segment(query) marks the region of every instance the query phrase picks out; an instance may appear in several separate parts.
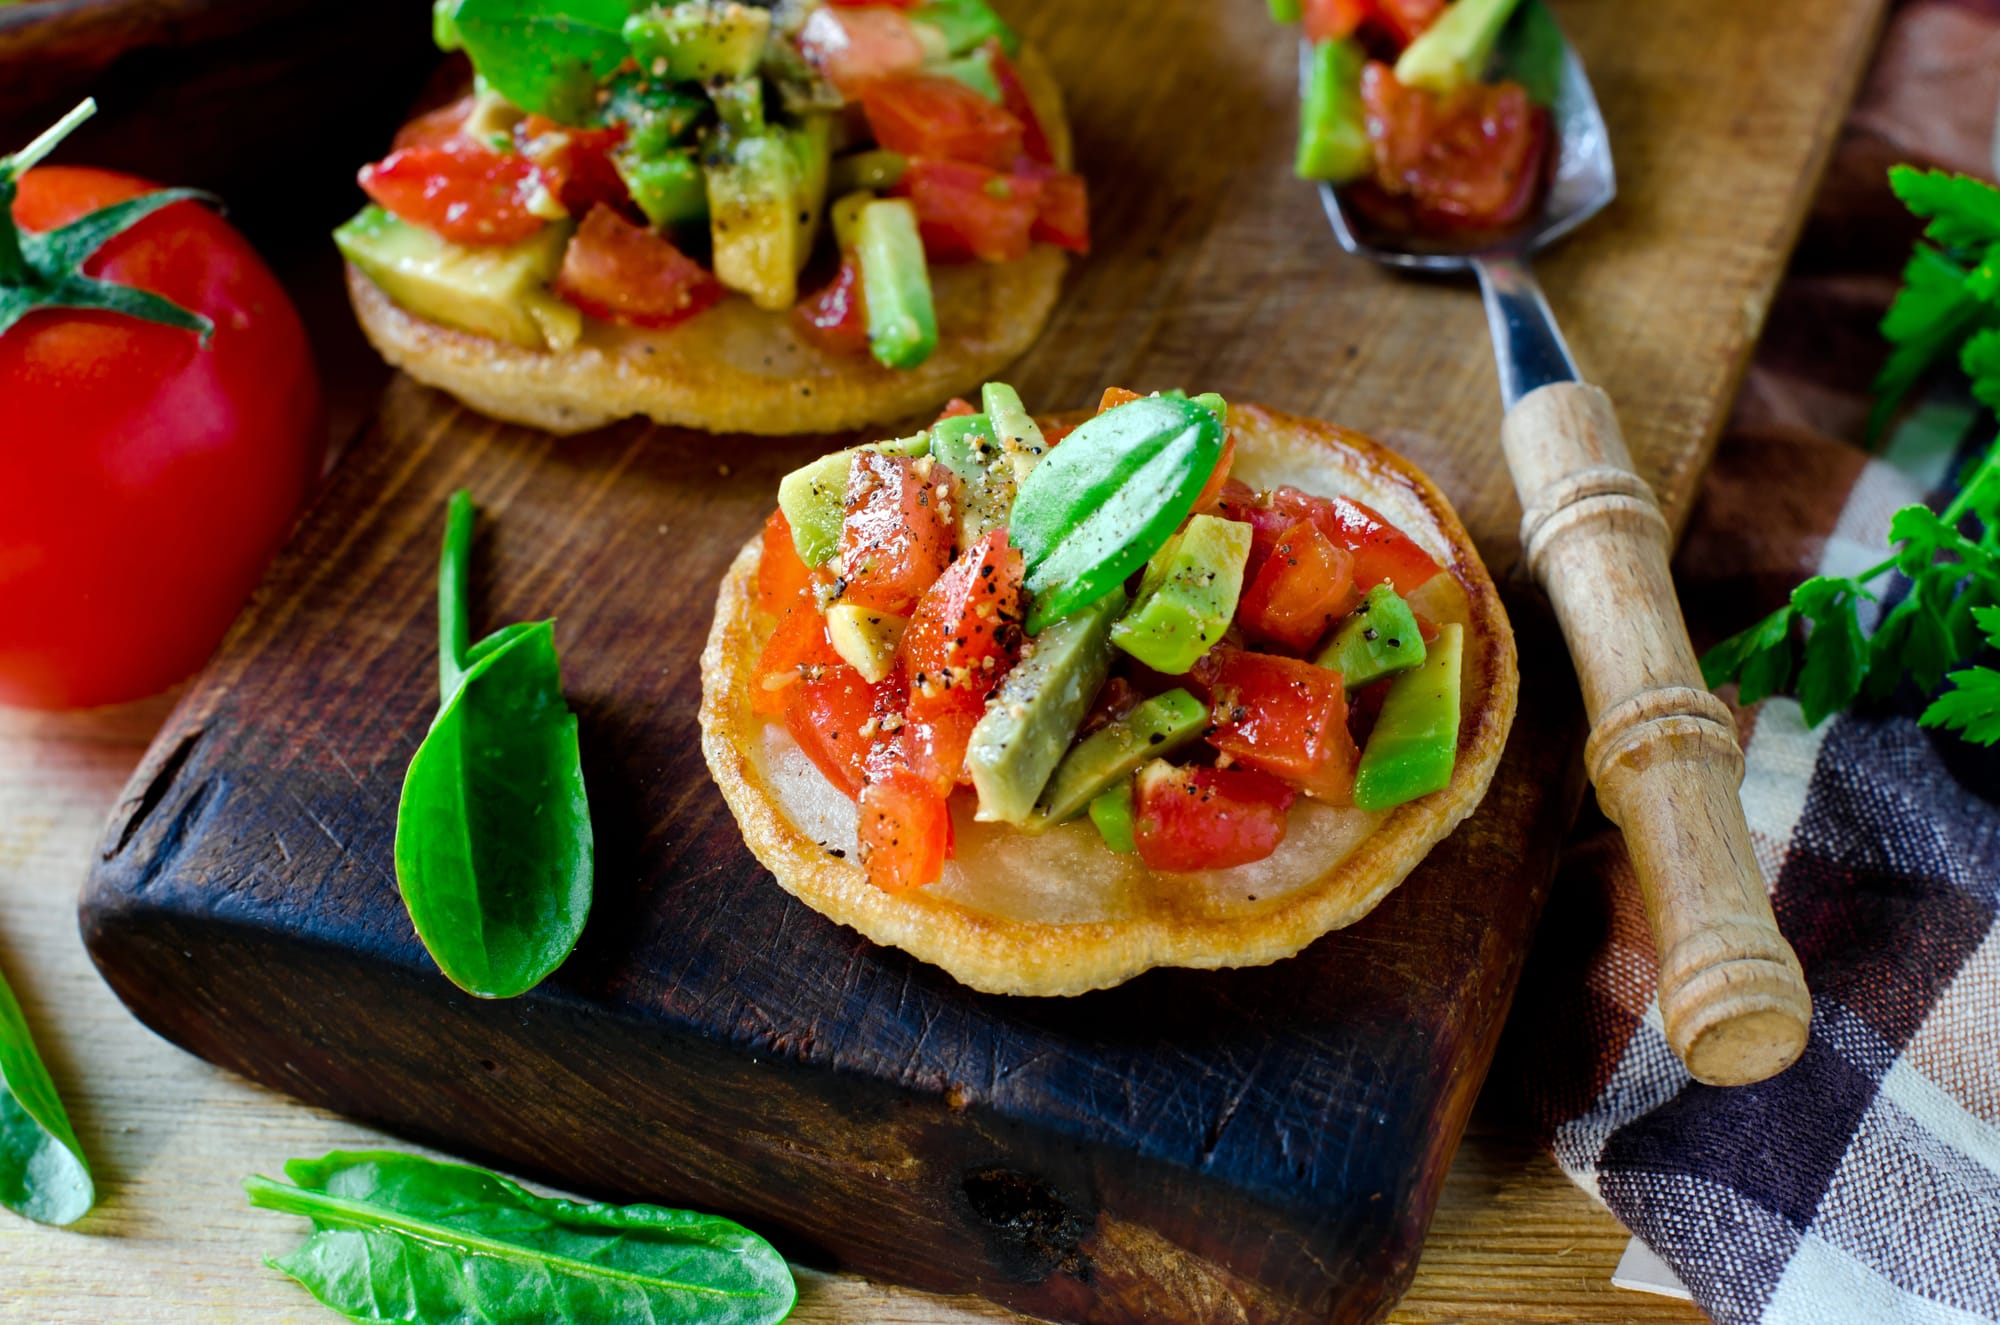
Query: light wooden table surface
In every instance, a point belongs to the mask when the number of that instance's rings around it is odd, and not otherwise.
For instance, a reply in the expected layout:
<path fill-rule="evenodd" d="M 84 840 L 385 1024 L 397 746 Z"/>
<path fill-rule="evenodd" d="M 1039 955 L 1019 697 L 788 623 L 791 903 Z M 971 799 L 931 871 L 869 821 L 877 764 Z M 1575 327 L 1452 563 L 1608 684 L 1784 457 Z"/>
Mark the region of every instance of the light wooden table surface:
<path fill-rule="evenodd" d="M 70 716 L 0 711 L 0 961 L 20 999 L 95 1169 L 100 1203 L 71 1230 L 44 1229 L 0 1212 L 0 1322 L 47 1325 L 311 1325 L 337 1319 L 261 1260 L 294 1244 L 304 1224 L 247 1207 L 239 1182 L 248 1173 L 278 1174 L 285 1159 L 341 1147 L 398 1145 L 375 1131 L 299 1104 L 197 1060 L 154 1036 L 128 1015 L 95 973 L 82 948 L 75 921 L 76 893 L 108 812 L 171 702 L 165 699 Z M 1414 1287 L 1392 1320 L 1407 1325 L 1449 1322 L 1588 1322 L 1592 1325 L 1687 1325 L 1704 1317 L 1684 1304 L 1614 1289 L 1608 1279 L 1627 1238 L 1622 1228 L 1569 1183 L 1542 1152 L 1478 1116 L 1451 1172 Z M 844 1277 L 804 1272 L 797 1322 L 962 1325 L 1020 1319 L 978 1301 L 933 1297 Z"/>

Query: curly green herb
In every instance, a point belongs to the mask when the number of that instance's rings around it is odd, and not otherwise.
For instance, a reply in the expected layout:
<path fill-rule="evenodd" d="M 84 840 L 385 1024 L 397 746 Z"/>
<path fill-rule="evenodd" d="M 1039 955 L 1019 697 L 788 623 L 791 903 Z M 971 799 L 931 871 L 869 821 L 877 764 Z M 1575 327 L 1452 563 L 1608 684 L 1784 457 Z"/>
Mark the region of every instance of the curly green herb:
<path fill-rule="evenodd" d="M 1847 707 L 1859 697 L 1885 698 L 1907 678 L 1927 695 L 1937 690 L 1950 670 L 1995 641 L 1993 605 L 2000 603 L 2000 441 L 1966 473 L 1960 492 L 1942 514 L 1918 504 L 1899 510 L 1890 522 L 1891 555 L 1857 576 L 1808 578 L 1777 612 L 1716 646 L 1702 660 L 1711 687 L 1736 679 L 1746 705 L 1778 692 L 1796 694 L 1809 725 Z M 1978 400 L 2000 409 L 2000 190 L 1974 180 L 1900 166 L 1891 172 L 1892 187 L 1917 215 L 1927 219 L 1926 236 L 1904 271 L 1905 283 L 1882 326 L 1893 348 L 1875 384 L 1878 399 L 1871 427 L 1878 431 L 1919 380 L 1954 350 Z M 1983 667 L 1950 673 L 1956 688 L 1926 708 L 1921 722 L 1961 730 L 1969 740 L 2000 741 L 2000 719 L 1994 713 L 2000 675 Z M 1856 610 L 1893 571 L 1909 579 L 1909 591 L 1882 619 L 1872 636 L 1864 636 Z"/>

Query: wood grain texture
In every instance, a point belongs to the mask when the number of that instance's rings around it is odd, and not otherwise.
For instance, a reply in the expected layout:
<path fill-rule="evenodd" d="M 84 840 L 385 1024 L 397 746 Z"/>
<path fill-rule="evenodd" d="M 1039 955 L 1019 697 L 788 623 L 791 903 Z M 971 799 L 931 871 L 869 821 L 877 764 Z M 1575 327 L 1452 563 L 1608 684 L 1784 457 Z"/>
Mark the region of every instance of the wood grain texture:
<path fill-rule="evenodd" d="M 63 1231 L 0 1217 L 0 1321 L 8 1325 L 322 1325 L 332 1318 L 305 1293 L 260 1260 L 294 1245 L 301 1223 L 249 1208 L 238 1183 L 247 1172 L 277 1173 L 285 1159 L 340 1148 L 405 1144 L 361 1125 L 304 1105 L 180 1052 L 137 1023 L 98 977 L 76 936 L 73 894 L 122 787 L 171 706 L 156 702 L 76 716 L 0 713 L 0 959 L 22 999 L 95 1168 L 101 1203 L 76 1229 Z M 1477 1114 L 1445 1182 L 1414 1284 L 1391 1320 L 1396 1325 L 1533 1322 L 1543 1325 L 1690 1325 L 1703 1319 L 1691 1306 L 1614 1290 L 1608 1280 L 1627 1235 L 1506 1120 Z M 802 1268 L 798 1325 L 994 1325 L 1023 1319 L 977 1299 L 949 1299 Z"/>
<path fill-rule="evenodd" d="M 1566 382 L 1542 387 L 1515 403 L 1503 423 L 1502 440 L 1517 490 L 1525 504 L 1521 538 L 1530 572 L 1551 598 L 1581 683 L 1590 728 L 1584 761 L 1606 815 L 1623 830 L 1659 951 L 1659 1004 L 1668 1041 L 1698 1079 L 1716 1085 L 1744 1085 L 1767 1079 L 1791 1065 L 1805 1047 L 1812 1006 L 1796 956 L 1777 928 L 1739 796 L 1745 763 L 1730 710 L 1705 687 L 1669 573 L 1668 527 L 1652 492 L 1636 474 L 1609 397 L 1593 386 Z"/>
<path fill-rule="evenodd" d="M 121 803 L 86 901 L 85 932 L 114 987 L 170 1038 L 287 1091 L 593 1193 L 679 1199 L 746 1216 L 797 1255 L 1074 1320 L 1373 1320 L 1404 1290 L 1497 1034 L 1581 777 L 1573 686 L 1552 627 L 1522 609 L 1524 697 L 1517 739 L 1486 806 L 1369 920 L 1268 971 L 1159 975 L 1070 1004 L 975 999 L 936 973 L 867 946 L 790 903 L 750 865 L 693 752 L 694 658 L 721 566 L 769 506 L 775 477 L 828 439 L 782 446 L 623 427 L 562 443 L 481 423 L 402 383 L 212 667 L 179 706 Z M 1512 565 L 1517 514 L 1495 439 L 1499 411 L 1477 298 L 1453 286 L 1404 282 L 1338 258 L 1309 190 L 1288 180 L 1292 49 L 1253 3 L 1017 7 L 1069 90 L 1082 168 L 1093 180 L 1098 244 L 1040 344 L 1008 375 L 1039 409 L 1087 404 L 1105 382 L 1215 389 L 1387 434 L 1452 494 L 1497 571 Z M 1557 5 L 1596 78 L 1628 187 L 1620 204 L 1547 262 L 1548 287 L 1585 365 L 1625 403 L 1637 463 L 1679 522 L 1880 12 L 1874 0 L 1805 0 L 1783 12 L 1703 0 L 1682 6 Z M 490 510 L 481 624 L 556 614 L 600 824 L 600 908 L 576 958 L 541 992 L 507 1005 L 476 1004 L 442 984 L 408 931 L 387 865 L 396 786 L 431 712 L 431 563 L 443 494 L 467 481 Z"/>
<path fill-rule="evenodd" d="M 1514 745 L 1480 817 L 1451 837 L 1369 919 L 1272 968 L 1224 973 L 1155 972 L 1118 989 L 1067 1001 L 981 997 L 899 951 L 876 948 L 789 899 L 753 862 L 696 749 L 697 654 L 720 573 L 769 509 L 777 479 L 822 444 L 735 446 L 634 424 L 565 440 L 481 420 L 402 379 L 218 655 L 170 718 L 107 830 L 84 903 L 85 940 L 113 988 L 148 1024 L 196 1053 L 307 1100 L 592 1193 L 679 1201 L 738 1215 L 803 1259 L 1068 1320 L 1371 1320 L 1385 1312 L 1412 1275 L 1429 1210 L 1491 1053 L 1576 791 L 1568 740 Z M 567 693 L 580 718 L 598 849 L 598 904 L 578 952 L 552 980 L 517 1001 L 481 1003 L 443 982 L 416 941 L 395 892 L 390 850 L 400 780 L 435 707 L 432 584 L 444 496 L 463 483 L 485 510 L 475 564 L 475 633 L 503 621 L 556 617 Z M 1521 710 L 1542 733 L 1572 730 L 1559 654 L 1529 651 Z"/>

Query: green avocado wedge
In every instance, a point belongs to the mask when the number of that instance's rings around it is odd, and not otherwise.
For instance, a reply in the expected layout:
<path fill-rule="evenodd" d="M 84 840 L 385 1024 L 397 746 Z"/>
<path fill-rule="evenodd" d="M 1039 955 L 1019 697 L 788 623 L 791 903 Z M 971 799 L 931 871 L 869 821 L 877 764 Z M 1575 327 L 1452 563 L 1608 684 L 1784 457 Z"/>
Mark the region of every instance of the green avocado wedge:
<path fill-rule="evenodd" d="M 1340 672 L 1349 693 L 1374 681 L 1424 664 L 1428 650 L 1412 610 L 1388 583 L 1370 589 L 1361 606 L 1337 630 L 1333 638 L 1314 660 L 1316 665 Z"/>
<path fill-rule="evenodd" d="M 1041 812 L 1024 825 L 1035 832 L 1077 816 L 1104 792 L 1128 781 L 1139 766 L 1151 758 L 1167 756 L 1200 738 L 1209 725 L 1209 708 L 1185 689 L 1173 689 L 1143 701 L 1126 715 L 1077 742 L 1057 767 L 1042 796 Z"/>
<path fill-rule="evenodd" d="M 1127 604 L 1123 590 L 1117 589 L 1044 632 L 1000 683 L 970 737 L 966 760 L 978 798 L 978 819 L 1024 825 L 1031 821 L 1044 788 L 1070 746 L 1088 709 L 1108 675 L 1113 651 L 1109 641 L 1111 626 Z"/>
<path fill-rule="evenodd" d="M 1454 772 L 1460 720 L 1463 626 L 1452 622 L 1441 627 L 1422 666 L 1400 674 L 1392 684 L 1360 760 L 1353 791 L 1354 805 L 1366 811 L 1386 810 L 1447 787 Z"/>

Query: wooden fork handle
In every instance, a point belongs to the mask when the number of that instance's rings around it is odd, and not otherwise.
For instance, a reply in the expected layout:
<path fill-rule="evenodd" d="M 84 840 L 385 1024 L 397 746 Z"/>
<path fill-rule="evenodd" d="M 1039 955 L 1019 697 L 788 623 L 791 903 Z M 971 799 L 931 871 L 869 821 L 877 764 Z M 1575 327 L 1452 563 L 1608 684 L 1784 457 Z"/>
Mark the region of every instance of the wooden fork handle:
<path fill-rule="evenodd" d="M 1602 809 L 1623 831 L 1659 950 L 1659 1007 L 1668 1040 L 1697 1080 L 1732 1086 L 1763 1080 L 1790 1066 L 1804 1048 L 1812 1006 L 1796 956 L 1778 931 L 1739 797 L 1745 763 L 1730 711 L 1704 686 L 1668 570 L 1669 530 L 1653 492 L 1634 470 L 1609 398 L 1592 385 L 1558 382 L 1526 394 L 1506 415 L 1501 438 L 1524 509 L 1522 540 L 1528 566 L 1553 603 L 1578 674 L 1591 727 L 1585 758 Z"/>

